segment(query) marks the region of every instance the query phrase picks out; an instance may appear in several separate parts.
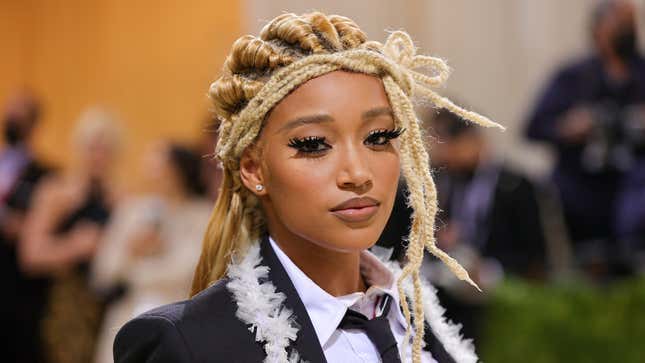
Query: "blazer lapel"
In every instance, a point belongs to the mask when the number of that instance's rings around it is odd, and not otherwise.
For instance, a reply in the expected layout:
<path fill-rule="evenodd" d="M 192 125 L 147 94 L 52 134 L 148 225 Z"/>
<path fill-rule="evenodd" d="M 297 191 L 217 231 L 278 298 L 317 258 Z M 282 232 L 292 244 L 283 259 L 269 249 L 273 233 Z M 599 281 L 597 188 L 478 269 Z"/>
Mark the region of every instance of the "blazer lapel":
<path fill-rule="evenodd" d="M 435 360 L 440 363 L 456 363 L 454 359 L 445 349 L 443 345 L 437 338 L 430 327 L 426 321 L 425 328 L 425 335 L 424 339 L 426 344 L 425 350 L 429 350 Z"/>
<path fill-rule="evenodd" d="M 300 355 L 303 360 L 313 363 L 326 363 L 326 360 L 313 326 L 306 310 L 296 290 L 270 244 L 267 235 L 262 238 L 260 250 L 264 264 L 269 267 L 269 278 L 275 286 L 277 290 L 285 294 L 286 298 L 284 305 L 292 311 L 300 328 L 296 339 L 292 345 Z"/>

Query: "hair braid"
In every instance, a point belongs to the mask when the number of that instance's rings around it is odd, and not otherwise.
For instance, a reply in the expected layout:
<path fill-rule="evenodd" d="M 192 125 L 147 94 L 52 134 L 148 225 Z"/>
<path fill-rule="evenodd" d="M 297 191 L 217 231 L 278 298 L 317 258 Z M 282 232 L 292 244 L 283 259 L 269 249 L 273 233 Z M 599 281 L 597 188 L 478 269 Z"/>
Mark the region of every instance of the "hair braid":
<path fill-rule="evenodd" d="M 408 197 L 408 202 L 413 208 L 413 222 L 406 252 L 407 262 L 399 279 L 399 285 L 401 292 L 404 279 L 411 276 L 414 290 L 414 299 L 413 303 L 415 332 L 413 343 L 413 358 L 416 362 L 420 357 L 425 327 L 424 315 L 421 298 L 421 290 L 419 270 L 423 260 L 424 240 L 428 238 L 428 234 L 433 235 L 427 229 L 433 228 L 433 219 L 430 219 L 432 214 L 422 212 L 436 208 L 436 204 L 427 206 L 427 200 L 423 197 L 428 191 L 423 178 L 419 174 L 426 173 L 422 171 L 428 168 L 427 157 L 419 133 L 419 128 L 415 117 L 406 112 L 406 107 L 409 100 L 393 80 L 389 77 L 383 77 L 384 85 L 396 116 L 408 131 L 406 137 L 401 141 L 402 147 L 401 151 L 403 171 L 410 193 Z M 423 157 L 425 153 L 425 161 Z"/>

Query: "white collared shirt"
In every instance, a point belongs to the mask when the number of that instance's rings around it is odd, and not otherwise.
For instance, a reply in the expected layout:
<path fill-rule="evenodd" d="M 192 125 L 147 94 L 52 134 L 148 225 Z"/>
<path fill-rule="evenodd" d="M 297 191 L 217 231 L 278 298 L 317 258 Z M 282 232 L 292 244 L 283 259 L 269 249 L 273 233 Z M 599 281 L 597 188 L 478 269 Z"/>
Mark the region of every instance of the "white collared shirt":
<path fill-rule="evenodd" d="M 381 362 L 380 356 L 376 348 L 363 331 L 357 330 L 345 330 L 337 329 L 348 308 L 357 311 L 370 318 L 374 316 L 374 311 L 378 298 L 384 294 L 390 295 L 393 300 L 388 314 L 388 318 L 392 332 L 398 344 L 400 353 L 403 348 L 403 344 L 407 323 L 399 308 L 399 294 L 394 285 L 394 277 L 389 269 L 367 250 L 361 253 L 361 272 L 366 281 L 370 286 L 366 292 L 358 292 L 338 297 L 334 297 L 322 289 L 294 264 L 288 256 L 284 253 L 273 239 L 269 238 L 271 245 L 293 284 L 309 316 L 327 361 L 331 363 L 340 362 L 352 363 Z M 429 363 L 436 363 L 429 352 L 422 351 L 422 362 Z M 405 360 L 411 362 L 411 339 L 406 349 Z"/>

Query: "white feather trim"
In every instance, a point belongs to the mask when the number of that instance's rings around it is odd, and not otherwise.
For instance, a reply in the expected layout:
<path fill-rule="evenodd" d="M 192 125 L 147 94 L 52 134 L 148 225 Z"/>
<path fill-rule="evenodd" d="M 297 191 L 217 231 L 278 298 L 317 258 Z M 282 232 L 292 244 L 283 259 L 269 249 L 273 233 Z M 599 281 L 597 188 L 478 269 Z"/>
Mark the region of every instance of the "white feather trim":
<path fill-rule="evenodd" d="M 299 362 L 299 357 L 295 349 L 289 357 L 287 348 L 296 338 L 298 330 L 293 313 L 282 305 L 287 297 L 282 293 L 276 292 L 275 286 L 267 279 L 269 270 L 267 266 L 261 265 L 261 260 L 259 244 L 255 243 L 251 246 L 243 259 L 237 264 L 232 262 L 228 270 L 229 281 L 226 286 L 232 293 L 238 307 L 236 315 L 239 319 L 249 325 L 249 330 L 255 333 L 255 339 L 259 342 L 265 342 L 264 348 L 267 355 L 264 362 L 270 363 Z"/>

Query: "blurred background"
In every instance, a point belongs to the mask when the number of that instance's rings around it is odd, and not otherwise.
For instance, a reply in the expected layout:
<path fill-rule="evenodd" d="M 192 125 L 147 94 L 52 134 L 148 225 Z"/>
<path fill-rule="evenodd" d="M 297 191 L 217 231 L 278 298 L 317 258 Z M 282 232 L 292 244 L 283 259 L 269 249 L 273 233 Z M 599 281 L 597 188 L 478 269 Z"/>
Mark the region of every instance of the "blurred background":
<path fill-rule="evenodd" d="M 0 127 L 0 283 L 6 287 L 1 307 L 0 355 L 9 362 L 111 362 L 111 343 L 119 326 L 139 312 L 186 296 L 220 175 L 209 156 L 217 136 L 205 91 L 217 75 L 233 41 L 245 33 L 257 34 L 265 22 L 284 12 L 320 11 L 345 15 L 355 20 L 371 39 L 384 41 L 388 30 L 408 30 L 422 53 L 445 58 L 454 71 L 442 94 L 507 126 L 506 133 L 480 131 L 447 112 L 418 102 L 418 112 L 426 130 L 441 203 L 437 232 L 439 244 L 473 271 L 485 294 L 474 293 L 455 281 L 429 256 L 423 272 L 437 286 L 449 317 L 463 324 L 466 337 L 473 338 L 483 362 L 642 362 L 645 355 L 645 166 L 645 42 L 645 1 L 411 0 L 242 1 L 0 0 Z M 409 220 L 402 183 L 397 206 L 378 245 L 395 250 L 393 257 L 400 259 Z"/>

